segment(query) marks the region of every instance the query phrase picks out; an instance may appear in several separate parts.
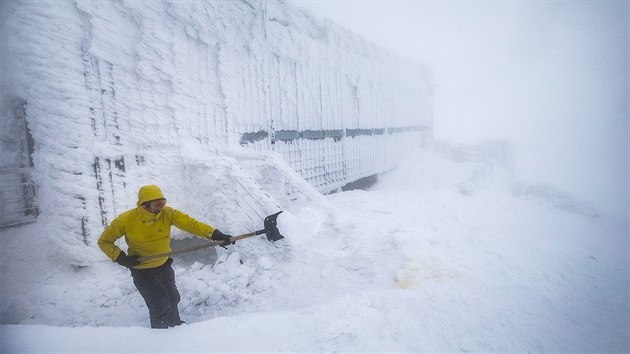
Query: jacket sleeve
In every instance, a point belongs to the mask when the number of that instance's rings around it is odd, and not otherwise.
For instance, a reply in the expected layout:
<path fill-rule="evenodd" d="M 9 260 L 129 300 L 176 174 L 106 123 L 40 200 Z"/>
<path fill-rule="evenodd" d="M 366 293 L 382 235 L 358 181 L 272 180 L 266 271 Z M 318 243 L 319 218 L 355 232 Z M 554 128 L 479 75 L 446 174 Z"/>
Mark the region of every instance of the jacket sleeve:
<path fill-rule="evenodd" d="M 209 225 L 199 221 L 184 213 L 174 209 L 173 209 L 172 220 L 172 224 L 178 228 L 187 232 L 206 238 L 210 239 L 213 232 L 215 228 Z"/>
<path fill-rule="evenodd" d="M 124 235 L 125 231 L 124 232 L 123 222 L 119 218 L 115 218 L 112 222 L 104 231 L 99 238 L 97 242 L 99 247 L 112 261 L 116 260 L 122 251 L 119 247 L 114 244 L 114 242 Z"/>

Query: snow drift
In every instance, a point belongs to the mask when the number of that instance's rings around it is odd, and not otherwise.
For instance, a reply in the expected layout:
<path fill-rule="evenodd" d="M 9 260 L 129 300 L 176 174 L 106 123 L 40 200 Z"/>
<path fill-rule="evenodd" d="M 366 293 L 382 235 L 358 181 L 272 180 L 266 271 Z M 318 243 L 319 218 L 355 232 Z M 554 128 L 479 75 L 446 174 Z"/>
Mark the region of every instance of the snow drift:
<path fill-rule="evenodd" d="M 32 221 L 35 207 L 40 211 L 36 222 L 48 225 L 48 233 L 69 263 L 88 266 L 102 257 L 93 246 L 103 227 L 128 206 L 141 185 L 157 184 L 166 190 L 170 201 L 193 192 L 217 209 L 229 210 L 235 206 L 229 200 L 211 200 L 209 180 L 197 172 L 190 174 L 191 164 L 199 164 L 200 158 L 225 157 L 239 149 L 279 152 L 289 166 L 320 192 L 333 191 L 351 181 L 387 170 L 395 165 L 406 152 L 431 138 L 431 84 L 427 70 L 405 61 L 332 24 L 323 22 L 281 1 L 77 1 L 2 1 L 1 16 L 0 135 L 3 149 L 0 158 L 0 196 L 7 211 L 22 210 L 24 201 L 31 204 L 24 221 Z M 196 216 L 216 223 L 216 216 L 198 204 Z M 8 211 L 0 216 L 0 228 L 15 221 Z M 29 194 L 9 202 L 23 186 L 29 186 Z M 215 160 L 205 167 L 210 172 L 217 162 L 221 170 L 225 160 Z M 288 188 L 283 194 L 291 195 L 308 193 Z M 22 142 L 33 138 L 34 153 Z M 213 179 L 216 188 L 230 183 Z"/>
<path fill-rule="evenodd" d="M 0 311 L 4 323 L 20 324 L 0 326 L 0 352 L 137 352 L 316 351 L 507 352 L 524 351 L 555 352 L 627 352 L 629 348 L 628 267 L 627 225 L 606 217 L 559 209 L 534 195 L 513 194 L 508 172 L 496 164 L 458 158 L 456 162 L 442 154 L 417 151 L 397 169 L 385 175 L 368 191 L 359 190 L 329 195 L 324 198 L 337 212 L 333 218 L 319 202 L 307 203 L 284 212 L 277 221 L 285 239 L 273 246 L 262 237 L 241 242 L 215 255 L 202 253 L 175 259 L 174 266 L 182 299 L 180 310 L 188 325 L 159 333 L 148 328 L 148 314 L 125 269 L 106 260 L 84 268 L 71 267 L 59 259 L 46 256 L 46 239 L 39 236 L 37 225 L 27 225 L 6 236 L 0 263 L 3 294 Z"/>

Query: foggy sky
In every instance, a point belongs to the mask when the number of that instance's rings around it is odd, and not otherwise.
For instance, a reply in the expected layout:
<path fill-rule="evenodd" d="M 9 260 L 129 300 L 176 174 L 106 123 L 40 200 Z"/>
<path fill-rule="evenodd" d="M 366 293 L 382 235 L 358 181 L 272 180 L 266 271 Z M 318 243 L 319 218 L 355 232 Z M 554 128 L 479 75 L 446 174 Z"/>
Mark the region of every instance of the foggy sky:
<path fill-rule="evenodd" d="M 513 2 L 413 1 L 320 1 L 292 0 L 294 4 L 345 27 L 369 40 L 398 53 L 404 57 L 433 68 L 435 86 L 434 131 L 436 138 L 459 142 L 471 142 L 480 139 L 508 139 L 514 147 L 517 179 L 531 183 L 546 182 L 561 190 L 591 201 L 604 211 L 628 220 L 628 49 L 628 3 L 624 1 Z"/>

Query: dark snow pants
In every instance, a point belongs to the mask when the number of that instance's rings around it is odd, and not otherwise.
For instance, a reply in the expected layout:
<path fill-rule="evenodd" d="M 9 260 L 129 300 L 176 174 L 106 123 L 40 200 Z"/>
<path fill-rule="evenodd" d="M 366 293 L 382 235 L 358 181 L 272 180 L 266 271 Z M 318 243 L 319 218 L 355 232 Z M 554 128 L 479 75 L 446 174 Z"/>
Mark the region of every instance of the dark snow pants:
<path fill-rule="evenodd" d="M 173 261 L 170 257 L 167 262 L 159 267 L 147 269 L 132 269 L 131 272 L 134 284 L 144 299 L 149 311 L 150 321 L 152 328 L 166 328 L 176 326 L 182 324 L 177 307 L 180 300 L 180 296 L 176 286 L 174 270 L 171 265 Z"/>

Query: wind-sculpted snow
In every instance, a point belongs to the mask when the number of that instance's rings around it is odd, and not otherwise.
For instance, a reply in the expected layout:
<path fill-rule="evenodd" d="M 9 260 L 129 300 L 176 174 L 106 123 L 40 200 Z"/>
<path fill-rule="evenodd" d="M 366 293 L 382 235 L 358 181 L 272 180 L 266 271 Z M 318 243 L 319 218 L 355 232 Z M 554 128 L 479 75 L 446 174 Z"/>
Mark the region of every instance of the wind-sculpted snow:
<path fill-rule="evenodd" d="M 233 186 L 227 181 L 215 180 L 211 164 L 201 169 L 209 174 L 189 173 L 192 164 L 245 151 L 277 152 L 297 174 L 279 185 L 265 185 L 276 189 L 274 203 L 285 209 L 308 194 L 333 191 L 354 180 L 390 169 L 411 149 L 431 139 L 431 82 L 427 71 L 373 45 L 339 27 L 317 19 L 280 1 L 100 1 L 90 0 L 20 1 L 2 3 L 2 64 L 0 108 L 3 152 L 0 158 L 0 169 L 18 167 L 8 188 L 19 190 L 20 177 L 37 187 L 38 223 L 45 227 L 68 263 L 85 266 L 104 259 L 94 244 L 98 236 L 116 215 L 134 206 L 136 192 L 142 184 L 160 184 L 170 202 L 197 217 L 227 229 L 239 223 L 227 220 L 227 212 L 239 207 L 230 199 L 212 199 L 210 179 L 216 189 Z M 28 128 L 20 139 L 7 137 L 19 135 L 15 113 L 23 111 Z M 36 147 L 31 162 L 20 144 L 31 136 Z M 234 212 L 249 218 L 259 218 L 249 207 Z M 260 187 L 250 183 L 241 195 L 259 193 Z M 6 209 L 20 209 L 18 201 L 2 203 Z M 297 188 L 296 178 L 304 178 L 311 185 Z M 10 223 L 6 212 L 0 218 L 0 228 Z"/>
<path fill-rule="evenodd" d="M 308 203 L 280 215 L 278 227 L 286 238 L 273 246 L 262 237 L 240 241 L 226 250 L 219 248 L 216 255 L 202 252 L 173 258 L 181 298 L 180 311 L 187 325 L 159 332 L 149 329 L 147 312 L 127 270 L 111 262 L 100 262 L 91 267 L 75 268 L 44 256 L 46 243 L 34 248 L 37 225 L 27 225 L 4 241 L 0 277 L 3 292 L 0 304 L 0 352 L 311 352 L 627 352 L 630 344 L 628 303 L 627 226 L 605 216 L 595 217 L 553 208 L 535 198 L 514 196 L 502 168 L 488 169 L 483 184 L 473 171 L 487 162 L 444 159 L 443 155 L 417 150 L 396 169 L 386 174 L 371 189 L 332 194 L 323 198 L 336 209 L 336 218 L 322 204 Z M 460 184 L 473 181 L 473 193 L 460 193 Z"/>

